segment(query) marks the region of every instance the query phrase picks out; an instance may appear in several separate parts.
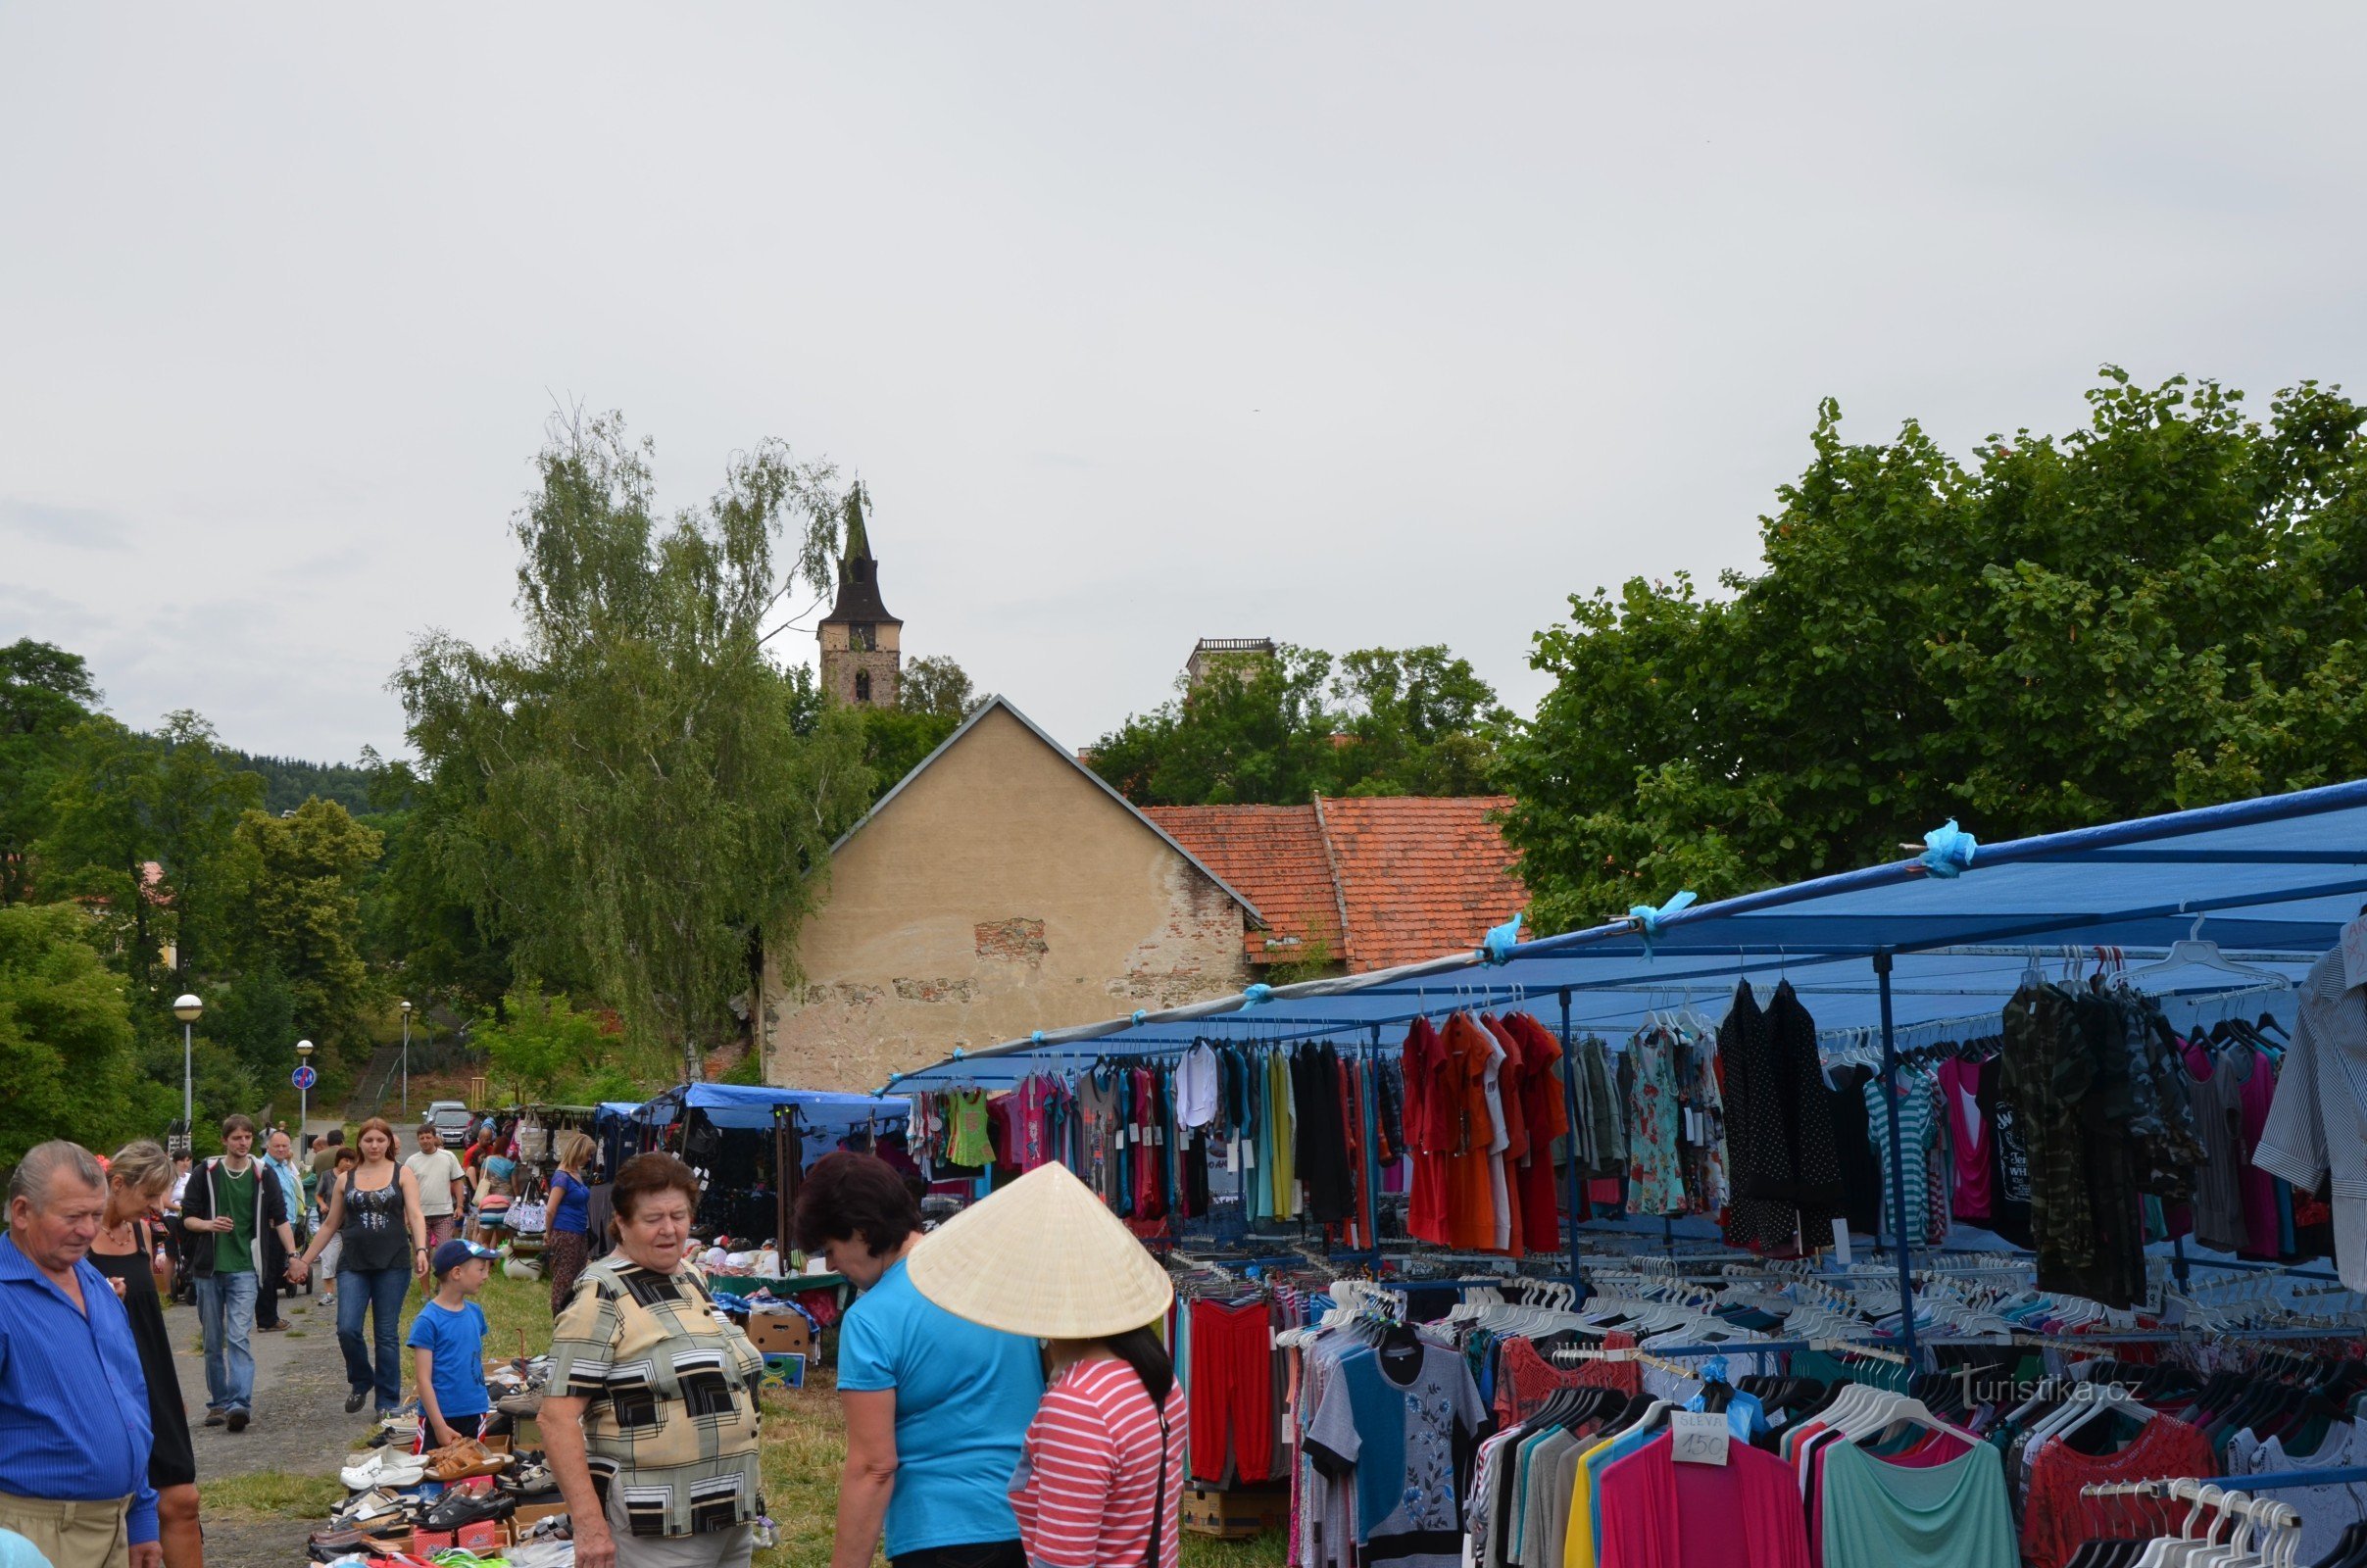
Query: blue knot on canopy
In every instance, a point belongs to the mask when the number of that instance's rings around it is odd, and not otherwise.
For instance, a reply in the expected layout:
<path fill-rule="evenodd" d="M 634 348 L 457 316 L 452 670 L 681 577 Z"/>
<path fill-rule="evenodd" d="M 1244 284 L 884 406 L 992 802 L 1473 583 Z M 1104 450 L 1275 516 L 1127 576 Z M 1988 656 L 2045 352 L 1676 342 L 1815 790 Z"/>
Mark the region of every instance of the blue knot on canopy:
<path fill-rule="evenodd" d="M 1257 1005 L 1270 1001 L 1272 994 L 1272 986 L 1262 983 L 1255 983 L 1245 988 L 1243 995 L 1243 1004 L 1245 1007 Z"/>
<path fill-rule="evenodd" d="M 1661 922 L 1688 907 L 1696 901 L 1697 895 L 1688 889 L 1675 895 L 1662 906 L 1641 905 L 1631 906 L 1627 915 L 1638 924 L 1647 954 L 1652 952 L 1653 943 L 1659 934 Z"/>
<path fill-rule="evenodd" d="M 1523 918 L 1522 912 L 1516 912 L 1509 920 L 1490 929 L 1485 933 L 1480 951 L 1483 960 L 1492 965 L 1501 965 L 1507 961 L 1511 949 L 1516 945 Z"/>
<path fill-rule="evenodd" d="M 1925 848 L 1918 859 L 1932 874 L 1947 879 L 1952 879 L 1971 867 L 1977 855 L 1978 843 L 1974 835 L 1959 828 L 1952 816 L 1945 825 L 1926 834 L 1924 838 Z"/>
<path fill-rule="evenodd" d="M 951 1059 L 960 1060 L 964 1057 L 964 1048 L 955 1047 L 951 1054 Z M 1040 1043 L 1041 1036 L 1040 1031 L 1036 1037 Z"/>
<path fill-rule="evenodd" d="M 1147 1016 L 1147 1009 L 1134 1009 L 1130 1017 L 1130 1024 L 1134 1027 L 1140 1027 L 1144 1022 Z"/>

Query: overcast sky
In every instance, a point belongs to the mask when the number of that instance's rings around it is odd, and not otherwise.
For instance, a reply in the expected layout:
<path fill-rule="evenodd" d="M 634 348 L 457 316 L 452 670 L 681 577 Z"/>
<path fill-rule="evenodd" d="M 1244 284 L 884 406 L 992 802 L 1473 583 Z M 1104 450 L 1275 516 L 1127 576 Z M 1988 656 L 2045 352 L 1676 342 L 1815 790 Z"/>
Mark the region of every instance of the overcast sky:
<path fill-rule="evenodd" d="M 136 725 L 190 706 L 238 747 L 332 760 L 403 744 L 387 674 L 427 627 L 493 642 L 513 629 L 511 516 L 554 406 L 616 409 L 656 442 L 666 503 L 702 501 L 731 451 L 774 435 L 867 481 L 884 595 L 912 653 L 950 654 L 1073 747 L 1163 699 L 1197 636 L 1265 635 L 1331 649 L 1446 641 L 1525 710 L 1541 692 L 1528 639 L 1597 584 L 1754 564 L 1757 516 L 1802 465 L 1817 399 L 1839 397 L 1852 436 L 1878 440 L 1914 416 L 1958 452 L 1996 429 L 2066 427 L 2101 361 L 2269 391 L 2304 377 L 2360 383 L 2367 249 L 2366 13 L 2354 5 L 1906 6 L 1022 5 L 953 7 L 35 7 L 0 8 L 0 643 L 30 634 L 86 654 L 115 712 Z"/>

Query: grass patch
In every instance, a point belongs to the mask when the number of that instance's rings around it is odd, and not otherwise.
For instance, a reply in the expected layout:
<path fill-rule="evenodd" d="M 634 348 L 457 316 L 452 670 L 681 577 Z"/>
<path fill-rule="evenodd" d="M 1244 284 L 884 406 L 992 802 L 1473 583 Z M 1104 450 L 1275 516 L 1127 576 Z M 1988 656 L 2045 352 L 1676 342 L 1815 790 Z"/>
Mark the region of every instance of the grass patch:
<path fill-rule="evenodd" d="M 349 1494 L 336 1475 L 299 1476 L 273 1470 L 199 1482 L 201 1509 L 205 1517 L 235 1519 L 302 1519 L 325 1521 L 331 1510 Z"/>

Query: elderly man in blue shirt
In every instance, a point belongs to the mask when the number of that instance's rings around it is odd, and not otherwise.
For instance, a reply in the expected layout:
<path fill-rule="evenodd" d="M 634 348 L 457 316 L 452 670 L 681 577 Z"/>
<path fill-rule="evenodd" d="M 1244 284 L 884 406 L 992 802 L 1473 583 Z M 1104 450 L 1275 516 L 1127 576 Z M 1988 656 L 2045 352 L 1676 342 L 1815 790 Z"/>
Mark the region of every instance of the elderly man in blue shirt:
<path fill-rule="evenodd" d="M 55 1140 L 33 1148 L 20 1163 L 7 1189 L 8 1233 L 0 1239 L 0 1528 L 25 1536 L 58 1568 L 162 1568 L 156 1495 L 147 1479 L 152 1433 L 144 1377 L 126 1310 L 106 1276 L 85 1259 L 106 1206 L 104 1171 L 88 1150 Z"/>

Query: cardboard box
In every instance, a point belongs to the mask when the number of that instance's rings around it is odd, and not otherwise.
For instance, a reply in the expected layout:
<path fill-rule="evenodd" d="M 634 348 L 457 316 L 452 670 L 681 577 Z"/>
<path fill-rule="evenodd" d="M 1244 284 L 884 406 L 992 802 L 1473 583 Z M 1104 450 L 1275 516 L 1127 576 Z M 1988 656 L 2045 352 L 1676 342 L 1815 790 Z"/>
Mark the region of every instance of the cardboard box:
<path fill-rule="evenodd" d="M 514 1418 L 511 1433 L 514 1451 L 541 1450 L 543 1444 L 538 1421 L 532 1418 Z"/>
<path fill-rule="evenodd" d="M 431 1557 L 436 1553 L 450 1549 L 457 1544 L 454 1532 L 415 1531 L 412 1553 L 420 1557 Z"/>
<path fill-rule="evenodd" d="M 811 1355 L 813 1350 L 813 1333 L 805 1319 L 793 1313 L 751 1313 L 748 1336 L 754 1348 L 768 1357 L 774 1355 Z"/>
<path fill-rule="evenodd" d="M 513 1543 L 522 1538 L 529 1528 L 543 1519 L 567 1513 L 567 1506 L 564 1500 L 555 1499 L 548 1501 L 518 1504 L 509 1522 L 512 1526 L 511 1538 Z"/>
<path fill-rule="evenodd" d="M 1227 1490 L 1186 1489 L 1181 1499 L 1181 1527 L 1188 1533 L 1230 1540 L 1249 1539 L 1267 1531 L 1288 1529 L 1289 1501 L 1287 1487 L 1260 1486 Z"/>
<path fill-rule="evenodd" d="M 461 1527 L 456 1534 L 457 1544 L 462 1548 L 480 1553 L 497 1550 L 508 1544 L 506 1532 L 502 1520 L 482 1520 Z"/>
<path fill-rule="evenodd" d="M 489 1436 L 479 1440 L 484 1447 L 490 1451 L 498 1453 L 507 1453 L 512 1451 L 513 1437 L 509 1432 Z"/>

